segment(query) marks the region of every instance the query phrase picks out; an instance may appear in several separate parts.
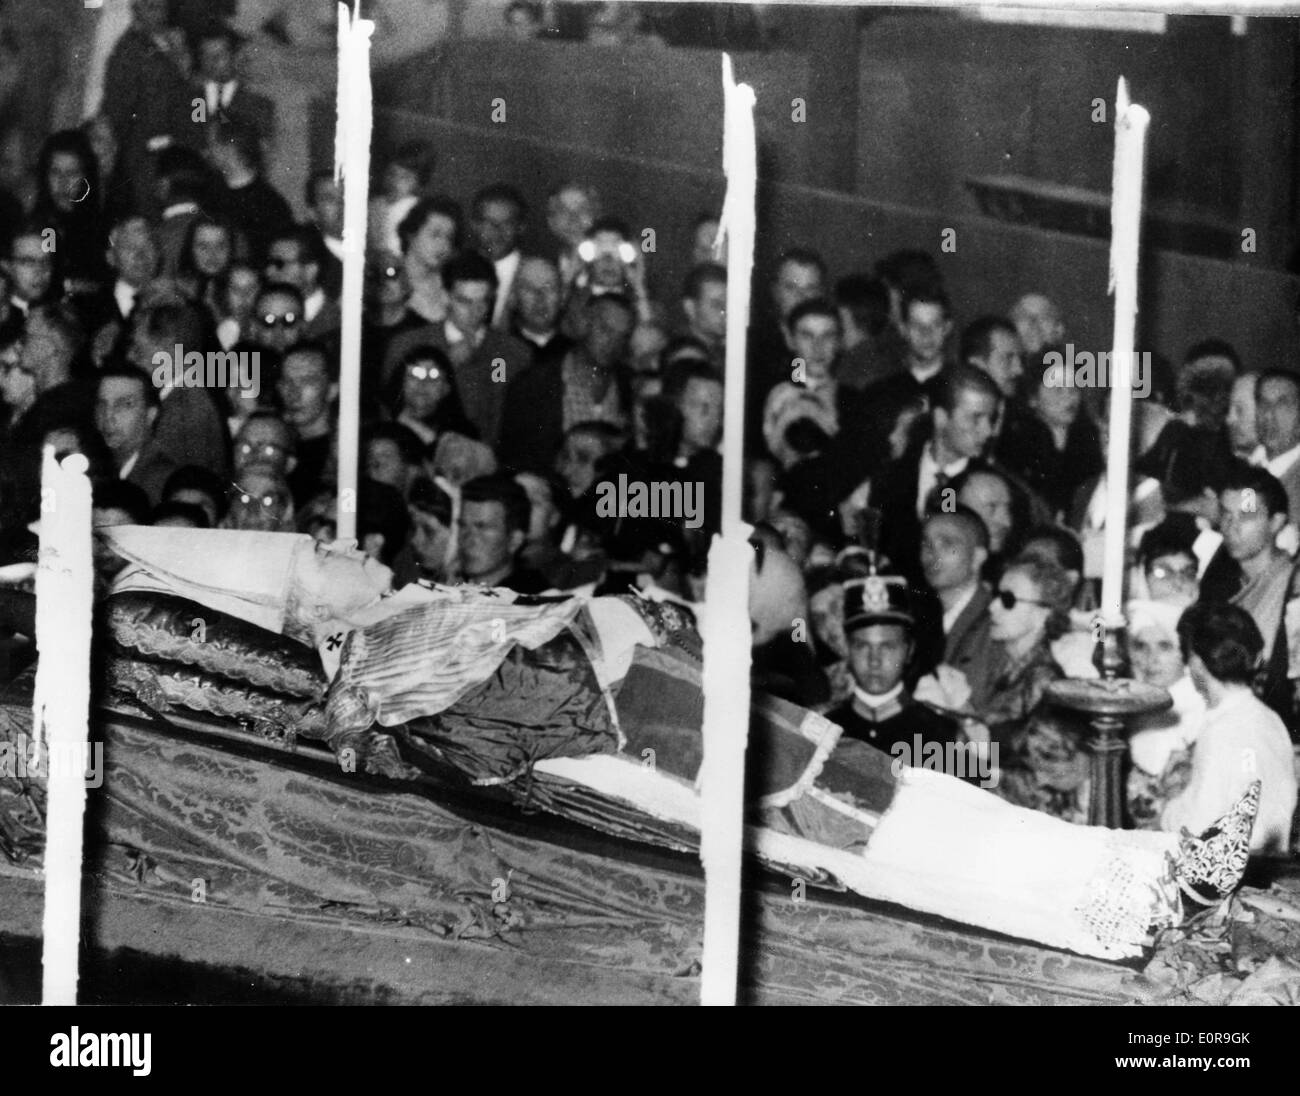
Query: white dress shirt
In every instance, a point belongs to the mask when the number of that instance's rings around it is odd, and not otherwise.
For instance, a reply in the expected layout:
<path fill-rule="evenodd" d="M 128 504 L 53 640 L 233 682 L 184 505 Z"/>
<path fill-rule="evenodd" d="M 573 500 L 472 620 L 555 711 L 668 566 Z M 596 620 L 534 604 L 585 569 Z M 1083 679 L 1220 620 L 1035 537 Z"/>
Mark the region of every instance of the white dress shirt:
<path fill-rule="evenodd" d="M 1263 785 L 1250 845 L 1251 851 L 1285 852 L 1289 845 L 1291 822 L 1297 800 L 1295 764 L 1288 733 L 1280 718 L 1253 695 L 1247 686 L 1230 686 L 1217 705 L 1208 709 L 1192 753 L 1192 776 L 1186 789 L 1166 805 L 1161 817 L 1160 829 L 1176 833 L 1184 826 L 1197 835 L 1229 810 L 1253 780 L 1260 779 Z"/>
<path fill-rule="evenodd" d="M 238 88 L 238 80 L 230 80 L 224 82 L 210 81 L 206 82 L 205 91 L 207 109 L 209 114 L 216 114 L 222 108 L 228 107 Z"/>
<path fill-rule="evenodd" d="M 953 605 L 950 609 L 945 610 L 942 617 L 942 624 L 944 635 L 947 636 L 958 618 L 970 603 L 974 597 L 979 587 L 979 578 L 974 578 L 970 582 L 966 591 Z"/>
<path fill-rule="evenodd" d="M 138 290 L 121 279 L 118 279 L 114 286 L 113 294 L 120 314 L 123 318 L 129 317 L 134 305 Z"/>

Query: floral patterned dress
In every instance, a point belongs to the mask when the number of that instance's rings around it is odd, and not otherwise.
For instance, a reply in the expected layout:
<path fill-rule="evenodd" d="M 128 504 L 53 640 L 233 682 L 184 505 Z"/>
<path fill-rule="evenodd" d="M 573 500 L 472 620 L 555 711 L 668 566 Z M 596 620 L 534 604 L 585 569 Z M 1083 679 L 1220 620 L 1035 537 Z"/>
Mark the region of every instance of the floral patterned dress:
<path fill-rule="evenodd" d="M 1064 676 L 1045 639 L 1022 658 L 1006 661 L 994 678 L 990 697 L 982 714 L 996 746 L 999 779 L 992 791 L 1013 804 L 1044 812 L 1073 823 L 1087 824 L 1089 759 L 1083 748 L 1084 728 L 1056 711 L 1046 711 L 1041 702 L 1048 685 Z"/>

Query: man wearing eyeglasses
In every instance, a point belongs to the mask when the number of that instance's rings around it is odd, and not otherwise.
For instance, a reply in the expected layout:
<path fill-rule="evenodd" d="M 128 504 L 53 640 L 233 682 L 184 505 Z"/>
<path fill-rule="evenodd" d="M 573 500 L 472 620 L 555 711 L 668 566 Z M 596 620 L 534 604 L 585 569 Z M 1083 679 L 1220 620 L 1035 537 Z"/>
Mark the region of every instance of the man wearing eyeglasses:
<path fill-rule="evenodd" d="M 266 466 L 283 475 L 291 475 L 296 465 L 296 440 L 293 430 L 277 415 L 268 411 L 255 411 L 244 421 L 234 441 L 233 462 L 236 479 L 254 465 Z"/>
<path fill-rule="evenodd" d="M 275 351 L 281 355 L 287 354 L 303 337 L 303 300 L 299 291 L 293 286 L 286 283 L 274 282 L 264 287 L 259 293 L 254 306 L 251 335 L 254 341 Z"/>
<path fill-rule="evenodd" d="M 292 493 L 284 476 L 266 465 L 256 464 L 246 469 L 240 478 L 234 482 L 229 496 L 230 508 L 223 523 L 224 528 L 247 531 L 294 532 Z"/>

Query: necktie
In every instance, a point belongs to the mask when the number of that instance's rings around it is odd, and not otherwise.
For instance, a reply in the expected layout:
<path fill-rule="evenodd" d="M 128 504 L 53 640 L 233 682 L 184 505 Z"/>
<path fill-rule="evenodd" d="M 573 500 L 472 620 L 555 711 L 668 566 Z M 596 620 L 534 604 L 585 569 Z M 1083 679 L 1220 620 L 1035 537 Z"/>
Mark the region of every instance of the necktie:
<path fill-rule="evenodd" d="M 943 469 L 939 469 L 936 474 L 934 486 L 928 494 L 925 501 L 925 509 L 927 513 L 942 510 L 945 499 L 944 492 L 950 482 L 951 478 Z"/>

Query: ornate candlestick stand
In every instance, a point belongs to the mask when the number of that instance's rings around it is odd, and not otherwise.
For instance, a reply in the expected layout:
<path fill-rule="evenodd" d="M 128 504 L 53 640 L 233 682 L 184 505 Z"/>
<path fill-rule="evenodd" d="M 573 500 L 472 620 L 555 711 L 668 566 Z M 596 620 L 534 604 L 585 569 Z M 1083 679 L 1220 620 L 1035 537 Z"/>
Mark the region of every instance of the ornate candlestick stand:
<path fill-rule="evenodd" d="M 1127 744 L 1124 734 L 1126 720 L 1136 716 L 1166 710 L 1172 706 L 1172 698 L 1166 690 L 1132 680 L 1128 675 L 1126 626 L 1104 629 L 1095 646 L 1094 662 L 1102 676 L 1098 679 L 1069 679 L 1056 682 L 1048 687 L 1046 697 L 1052 705 L 1087 716 L 1093 733 L 1087 745 L 1091 756 L 1091 782 L 1088 824 L 1117 829 L 1123 825 L 1123 797 L 1122 760 Z"/>

